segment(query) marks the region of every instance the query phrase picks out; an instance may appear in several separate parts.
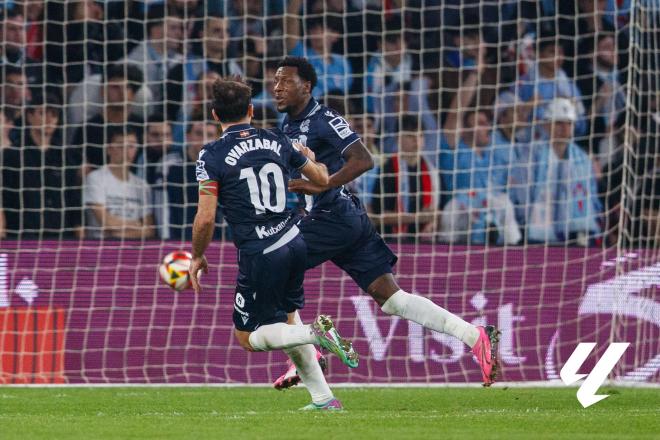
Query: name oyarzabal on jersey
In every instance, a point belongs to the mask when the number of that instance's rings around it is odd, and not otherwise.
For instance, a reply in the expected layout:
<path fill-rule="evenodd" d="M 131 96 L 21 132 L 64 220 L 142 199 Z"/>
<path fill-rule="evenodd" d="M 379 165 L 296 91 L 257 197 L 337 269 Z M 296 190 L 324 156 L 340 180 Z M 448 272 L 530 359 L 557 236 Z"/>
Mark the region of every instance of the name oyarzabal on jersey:
<path fill-rule="evenodd" d="M 229 152 L 225 158 L 225 163 L 231 166 L 235 166 L 242 155 L 250 151 L 254 151 L 260 149 L 271 150 L 280 156 L 281 144 L 276 141 L 272 141 L 268 139 L 261 139 L 257 137 L 253 139 L 247 139 L 234 146 Z"/>

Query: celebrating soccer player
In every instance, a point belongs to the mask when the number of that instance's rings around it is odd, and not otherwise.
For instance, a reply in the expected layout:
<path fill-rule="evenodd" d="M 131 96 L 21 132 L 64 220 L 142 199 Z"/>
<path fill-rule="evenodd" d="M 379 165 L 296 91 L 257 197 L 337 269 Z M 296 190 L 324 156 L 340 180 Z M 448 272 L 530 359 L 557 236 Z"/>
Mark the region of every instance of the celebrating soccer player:
<path fill-rule="evenodd" d="M 360 201 L 343 186 L 373 167 L 372 157 L 357 135 L 341 115 L 317 102 L 311 95 L 318 80 L 314 68 L 305 58 L 287 57 L 281 61 L 276 72 L 274 92 L 278 111 L 286 114 L 283 124 L 283 131 L 289 138 L 310 148 L 319 162 L 325 164 L 331 174 L 327 184 L 322 185 L 310 180 L 294 179 L 289 182 L 289 190 L 314 197 L 306 197 L 308 215 L 301 220 L 300 228 L 308 248 L 307 270 L 329 260 L 344 271 L 379 304 L 383 312 L 413 321 L 431 330 L 452 335 L 470 346 L 481 368 L 484 385 L 489 387 L 495 379 L 498 363 L 496 354 L 499 331 L 492 326 L 478 327 L 467 322 L 424 297 L 406 292 L 400 288 L 392 274 L 392 270 L 397 258 L 375 230 Z M 302 378 L 296 371 L 296 366 L 292 365 L 287 372 L 274 383 L 275 388 L 281 389 L 297 384 Z M 289 323 L 302 323 L 295 311 L 289 317 Z"/>
<path fill-rule="evenodd" d="M 305 382 L 312 397 L 312 403 L 302 409 L 341 409 L 341 405 L 331 392 L 315 357 L 317 352 L 310 344 L 321 346 L 336 354 L 350 367 L 357 367 L 357 356 L 350 342 L 342 339 L 329 318 L 321 314 L 311 326 L 287 325 L 287 315 L 302 307 L 304 303 L 302 284 L 305 270 L 306 246 L 297 226 L 298 217 L 284 206 L 290 169 L 297 169 L 315 185 L 325 185 L 329 182 L 326 166 L 314 162 L 314 154 L 304 146 L 297 150 L 280 131 L 253 128 L 250 124 L 254 109 L 250 102 L 251 88 L 239 79 L 218 79 L 213 88 L 213 116 L 222 125 L 223 135 L 217 140 L 204 146 L 197 161 L 197 179 L 199 183 L 198 210 L 194 221 L 192 243 L 193 248 L 190 274 L 195 291 L 200 292 L 198 270 L 208 271 L 204 254 L 213 234 L 217 205 L 220 200 L 238 252 L 239 272 L 235 294 L 233 319 L 236 336 L 241 346 L 250 351 L 284 350 L 298 368 L 299 375 Z"/>

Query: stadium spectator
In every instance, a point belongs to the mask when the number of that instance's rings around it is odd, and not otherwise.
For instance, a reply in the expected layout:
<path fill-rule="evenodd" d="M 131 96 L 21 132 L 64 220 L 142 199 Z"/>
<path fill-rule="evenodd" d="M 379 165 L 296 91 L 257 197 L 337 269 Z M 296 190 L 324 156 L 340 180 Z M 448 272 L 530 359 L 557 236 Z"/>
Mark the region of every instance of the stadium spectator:
<path fill-rule="evenodd" d="M 452 100 L 446 116 L 441 137 L 439 162 L 444 190 L 451 192 L 461 190 L 488 189 L 501 192 L 506 186 L 508 165 L 512 147 L 509 141 L 502 144 L 493 142 L 492 123 L 488 113 L 480 109 L 474 110 L 471 106 L 476 93 L 479 76 L 485 66 L 483 61 L 477 64 L 476 68 L 471 70 Z"/>
<path fill-rule="evenodd" d="M 587 133 L 587 126 L 585 109 L 582 100 L 582 96 L 576 84 L 561 67 L 564 61 L 564 50 L 553 28 L 544 28 L 539 36 L 536 63 L 531 70 L 521 77 L 518 86 L 518 94 L 523 101 L 536 101 L 538 105 L 535 111 L 535 117 L 542 116 L 538 113 L 554 98 L 559 97 L 571 99 L 576 110 L 578 118 L 575 122 L 576 136 L 581 137 Z"/>
<path fill-rule="evenodd" d="M 371 209 L 371 203 L 376 183 L 384 161 L 384 156 L 379 149 L 376 128 L 376 123 L 374 117 L 368 114 L 358 113 L 353 109 L 348 118 L 350 125 L 355 133 L 359 135 L 364 145 L 370 152 L 374 162 L 374 167 L 367 171 L 352 182 L 348 184 L 349 189 L 360 197 L 367 210 Z"/>
<path fill-rule="evenodd" d="M 231 41 L 229 45 L 229 52 L 233 57 L 243 52 L 243 55 L 256 54 L 250 50 L 245 51 L 243 47 L 245 41 L 260 41 L 263 49 L 262 52 L 265 56 L 266 43 L 267 29 L 274 27 L 267 25 L 268 18 L 265 14 L 266 2 L 237 0 L 226 1 L 227 16 L 229 21 L 229 34 Z"/>
<path fill-rule="evenodd" d="M 196 163 L 199 154 L 204 144 L 218 137 L 216 124 L 199 116 L 189 123 L 186 135 L 186 145 L 181 162 L 170 167 L 167 176 L 167 197 L 169 208 L 169 223 L 170 229 L 169 238 L 174 239 L 180 239 L 190 240 L 192 236 L 192 226 L 197 207 L 198 195 L 198 184 L 196 178 Z M 220 223 L 222 218 L 218 215 L 216 223 Z M 216 234 L 221 232 L 220 228 L 216 228 Z"/>
<path fill-rule="evenodd" d="M 578 64 L 578 71 L 579 77 L 577 84 L 584 99 L 584 105 L 589 116 L 589 135 L 583 143 L 589 152 L 596 152 L 599 142 L 609 134 L 619 113 L 625 108 L 626 100 L 622 85 L 619 81 L 619 73 L 616 67 L 617 59 L 614 35 L 602 33 L 595 38 L 596 46 L 590 50 L 591 56 L 587 57 Z"/>
<path fill-rule="evenodd" d="M 7 118 L 17 125 L 21 124 L 20 120 L 23 108 L 27 102 L 31 100 L 31 91 L 27 84 L 27 78 L 22 69 L 14 65 L 8 64 L 0 66 L 0 85 L 2 93 L 1 100 L 2 106 L 2 110 Z"/>
<path fill-rule="evenodd" d="M 177 145 L 182 145 L 184 142 L 184 131 L 190 118 L 197 114 L 202 114 L 208 117 L 210 111 L 209 104 L 212 97 L 212 91 L 213 83 L 222 76 L 214 70 L 210 70 L 202 73 L 200 78 L 195 83 L 194 93 L 189 96 L 187 101 L 183 102 L 175 119 L 176 122 L 173 125 L 173 137 Z"/>
<path fill-rule="evenodd" d="M 506 193 L 509 164 L 514 154 L 514 146 L 508 140 L 501 143 L 494 137 L 491 120 L 487 112 L 470 107 L 476 94 L 479 77 L 485 66 L 484 51 L 482 50 L 476 67 L 470 71 L 453 98 L 444 123 L 441 137 L 439 160 L 443 188 L 446 192 L 441 202 L 444 206 L 441 229 L 441 237 L 443 241 L 478 244 L 516 244 L 520 239 L 520 231 L 515 219 L 514 206 Z"/>
<path fill-rule="evenodd" d="M 12 145 L 11 137 L 10 134 L 13 130 L 15 126 L 14 121 L 7 117 L 4 111 L 0 111 L 0 156 L 2 150 Z"/>
<path fill-rule="evenodd" d="M 1 51 L 0 66 L 11 65 L 24 70 L 28 83 L 34 85 L 43 83 L 42 66 L 40 62 L 28 56 L 26 44 L 27 38 L 26 29 L 27 29 L 25 16 L 23 14 L 21 8 L 16 7 L 11 9 L 3 9 L 0 13 L 2 17 L 0 28 L 1 43 L 0 45 Z"/>
<path fill-rule="evenodd" d="M 228 32 L 228 19 L 218 15 L 206 15 L 200 30 L 194 30 L 193 38 L 201 40 L 201 47 L 191 51 L 183 62 L 171 68 L 167 75 L 166 98 L 167 107 L 166 112 L 168 119 L 182 121 L 185 128 L 186 122 L 190 120 L 191 113 L 185 113 L 188 109 L 184 106 L 183 118 L 178 117 L 183 104 L 191 102 L 197 93 L 198 85 L 205 73 L 212 71 L 221 76 L 237 75 L 242 76 L 243 72 L 236 60 L 228 57 L 228 46 L 230 42 Z"/>
<path fill-rule="evenodd" d="M 533 106 L 533 102 L 524 102 L 517 98 L 516 95 L 509 91 L 503 91 L 496 99 L 494 110 L 495 129 L 493 132 L 494 144 L 499 145 L 507 145 L 526 144 L 530 142 L 532 138 L 530 119 L 529 119 Z"/>
<path fill-rule="evenodd" d="M 444 56 L 444 66 L 456 69 L 474 68 L 479 63 L 480 49 L 483 45 L 481 24 L 478 14 L 471 12 L 467 12 L 459 24 L 461 30 L 455 25 L 450 28 L 448 41 L 454 43 L 446 48 Z"/>
<path fill-rule="evenodd" d="M 265 63 L 267 57 L 266 38 L 251 36 L 243 40 L 242 49 L 243 60 L 245 68 L 245 79 L 248 80 L 253 91 L 253 97 L 262 92 L 267 79 L 264 77 Z"/>
<path fill-rule="evenodd" d="M 163 102 L 165 82 L 168 70 L 181 63 L 183 59 L 183 22 L 181 18 L 175 15 L 165 15 L 165 6 L 161 4 L 150 5 L 147 16 L 147 38 L 136 46 L 127 56 L 126 61 L 136 66 L 142 71 L 145 82 L 151 92 L 151 97 L 149 113 L 162 112 L 164 108 Z"/>
<path fill-rule="evenodd" d="M 56 95 L 52 94 L 44 96 L 40 93 L 35 93 L 25 113 L 25 124 L 15 145 L 5 149 L 2 154 L 2 209 L 5 215 L 7 236 L 11 238 L 42 238 L 69 237 L 73 235 L 77 226 L 81 223 L 78 210 L 80 197 L 75 188 L 76 171 L 67 152 L 62 145 L 60 122 L 60 113 L 61 103 Z"/>
<path fill-rule="evenodd" d="M 350 64 L 344 56 L 332 52 L 332 48 L 339 39 L 343 32 L 342 20 L 335 16 L 317 17 L 306 20 L 306 37 L 301 38 L 299 10 L 300 12 L 301 0 L 292 0 L 288 5 L 287 26 L 287 48 L 290 56 L 306 57 L 314 67 L 317 73 L 318 81 L 313 93 L 314 99 L 320 99 L 323 95 L 334 94 L 348 94 L 353 82 L 352 70 Z"/>
<path fill-rule="evenodd" d="M 138 152 L 135 163 L 137 167 L 136 175 L 144 180 L 150 185 L 154 183 L 162 172 L 162 161 L 170 153 L 174 152 L 174 145 L 171 126 L 164 118 L 163 114 L 155 114 L 150 117 L 145 125 L 144 138 L 144 148 Z"/>
<path fill-rule="evenodd" d="M 400 115 L 409 112 L 418 112 L 420 116 L 420 121 L 425 139 L 424 146 L 426 154 L 433 155 L 437 154 L 437 147 L 439 140 L 439 132 L 436 117 L 431 111 L 428 104 L 428 79 L 422 75 L 414 78 L 411 82 L 399 84 L 385 95 L 384 102 L 385 111 L 379 123 L 378 129 L 382 136 L 382 151 L 387 154 L 396 152 L 398 140 L 398 129 L 400 122 Z"/>
<path fill-rule="evenodd" d="M 412 80 L 413 72 L 413 60 L 411 54 L 406 50 L 406 46 L 400 29 L 387 32 L 382 41 L 379 53 L 371 57 L 367 69 L 365 80 L 365 92 L 367 96 L 367 110 L 372 113 L 381 113 L 386 109 L 383 99 L 386 93 L 395 91 L 403 84 Z"/>
<path fill-rule="evenodd" d="M 277 62 L 269 62 L 265 64 L 265 70 L 263 80 L 263 85 L 260 92 L 252 98 L 252 102 L 255 107 L 266 107 L 275 111 L 278 115 L 277 119 L 278 123 L 282 122 L 284 118 L 284 114 L 277 113 L 277 111 L 274 96 L 274 79 L 277 68 Z"/>
<path fill-rule="evenodd" d="M 535 142 L 532 146 L 528 163 L 521 162 L 512 170 L 515 186 L 522 189 L 511 194 L 514 202 L 524 210 L 526 236 L 527 242 L 546 243 L 567 243 L 585 246 L 596 242 L 600 237 L 600 215 L 603 209 L 600 203 L 591 158 L 573 142 L 574 125 L 578 119 L 578 113 L 572 102 L 566 98 L 555 98 L 548 105 L 544 112 L 544 123 L 545 139 Z"/>
<path fill-rule="evenodd" d="M 141 118 L 129 113 L 129 109 L 142 82 L 142 75 L 139 69 L 130 64 L 115 64 L 107 67 L 104 84 L 105 92 L 105 100 L 101 111 L 76 130 L 72 140 L 72 146 L 76 149 L 80 162 L 85 164 L 92 168 L 102 166 L 106 157 L 104 150 L 104 142 L 107 137 L 106 131 L 114 127 L 127 128 L 135 134 L 141 140 L 143 122 Z M 92 169 L 86 167 L 83 171 L 84 175 Z"/>
<path fill-rule="evenodd" d="M 218 12 L 217 8 L 220 8 L 222 2 L 200 2 L 200 0 L 165 0 L 168 10 L 169 15 L 176 15 L 185 19 L 191 19 L 195 17 L 203 16 L 205 12 L 205 8 L 208 8 L 208 12 Z"/>
<path fill-rule="evenodd" d="M 636 194 L 638 210 L 635 217 L 631 234 L 634 244 L 639 247 L 657 248 L 660 241 L 660 173 L 652 178 L 644 178 L 640 193 Z"/>
<path fill-rule="evenodd" d="M 138 145 L 138 135 L 128 127 L 114 127 L 107 130 L 106 144 L 107 164 L 89 173 L 85 181 L 83 193 L 84 205 L 86 209 L 86 234 L 88 238 L 144 239 L 154 237 L 153 218 L 151 211 L 151 196 L 149 186 L 129 170 L 136 156 Z"/>
<path fill-rule="evenodd" d="M 26 26 L 26 55 L 28 59 L 37 60 L 42 61 L 44 56 L 43 49 L 45 15 L 45 2 L 42 0 L 27 0 L 25 3 L 24 12 L 26 16 L 27 25 Z"/>
<path fill-rule="evenodd" d="M 154 220 L 159 237 L 165 239 L 169 237 L 168 217 L 169 209 L 167 204 L 166 183 L 168 173 L 171 166 L 182 161 L 180 149 L 174 148 L 171 127 L 161 114 L 155 114 L 150 117 L 146 125 L 144 137 L 144 147 L 136 159 L 137 170 L 136 175 L 147 182 L 150 186 L 152 191 Z"/>
<path fill-rule="evenodd" d="M 278 118 L 281 116 L 278 112 L 270 107 L 264 106 L 254 107 L 254 114 L 251 123 L 252 127 L 266 129 L 271 128 L 278 125 Z"/>
<path fill-rule="evenodd" d="M 365 32 L 365 28 L 370 30 L 380 30 L 382 18 L 379 13 L 364 13 L 374 7 L 349 0 L 313 0 L 307 12 L 311 15 L 322 15 L 340 17 L 346 32 L 342 32 L 339 39 L 333 45 L 332 52 L 346 57 L 351 65 L 351 69 L 354 75 L 362 75 L 365 71 L 365 63 L 369 60 L 364 56 L 365 52 L 375 53 L 378 49 L 377 45 L 382 39 L 376 32 Z M 361 93 L 363 89 L 363 81 L 354 81 L 351 93 Z M 400 14 L 394 14 L 387 19 L 386 26 L 401 20 Z"/>
<path fill-rule="evenodd" d="M 419 118 L 412 114 L 404 114 L 401 118 L 402 122 L 399 138 L 398 152 L 386 160 L 382 166 L 380 176 L 376 179 L 371 206 L 371 216 L 375 224 L 385 235 L 398 234 L 405 238 L 414 239 L 416 233 L 419 238 L 431 239 L 435 230 L 439 213 L 438 209 L 440 189 L 438 175 L 433 164 L 422 155 L 424 138 L 419 129 Z"/>
<path fill-rule="evenodd" d="M 103 3 L 92 0 L 75 0 L 64 2 L 47 2 L 46 47 L 46 60 L 52 76 L 58 83 L 72 84 L 81 81 L 85 76 L 93 74 L 101 74 L 108 63 L 118 60 L 125 55 L 125 46 L 124 31 L 119 20 L 108 20 L 105 16 Z"/>

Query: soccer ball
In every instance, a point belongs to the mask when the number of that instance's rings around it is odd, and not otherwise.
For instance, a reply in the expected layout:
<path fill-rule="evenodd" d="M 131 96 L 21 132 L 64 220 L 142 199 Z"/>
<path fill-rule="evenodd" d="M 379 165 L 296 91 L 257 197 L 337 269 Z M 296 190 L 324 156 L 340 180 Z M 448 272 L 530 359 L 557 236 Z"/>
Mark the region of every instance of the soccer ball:
<path fill-rule="evenodd" d="M 162 280 L 171 288 L 176 291 L 182 291 L 191 287 L 191 283 L 188 270 L 193 256 L 189 252 L 183 251 L 174 251 L 165 256 L 159 268 L 159 272 Z"/>

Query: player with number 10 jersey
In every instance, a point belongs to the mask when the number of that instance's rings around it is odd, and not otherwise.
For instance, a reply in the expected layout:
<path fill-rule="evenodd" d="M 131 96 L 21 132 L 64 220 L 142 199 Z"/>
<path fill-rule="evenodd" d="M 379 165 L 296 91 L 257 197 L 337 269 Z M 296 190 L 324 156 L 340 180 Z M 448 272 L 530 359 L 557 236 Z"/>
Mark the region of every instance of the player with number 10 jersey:
<path fill-rule="evenodd" d="M 336 354 L 350 367 L 357 367 L 357 355 L 349 342 L 342 339 L 327 316 L 322 315 L 310 326 L 287 325 L 287 315 L 304 305 L 303 284 L 307 248 L 296 225 L 298 216 L 286 208 L 286 191 L 290 170 L 298 170 L 316 184 L 327 184 L 328 176 L 326 166 L 315 163 L 313 153 L 305 147 L 295 148 L 289 139 L 277 130 L 258 129 L 249 125 L 254 110 L 250 102 L 251 88 L 239 79 L 221 79 L 214 83 L 213 115 L 221 124 L 224 134 L 217 140 L 204 146 L 199 155 L 196 172 L 200 187 L 198 209 L 193 227 L 193 257 L 190 268 L 191 279 L 196 292 L 201 291 L 197 271 L 208 269 L 204 254 L 213 234 L 215 214 L 219 202 L 229 224 L 238 252 L 239 271 L 233 305 L 235 334 L 241 346 L 250 351 L 267 351 L 282 348 L 305 372 L 313 402 L 306 409 L 338 409 L 342 406 L 331 393 L 319 366 L 302 360 L 315 355 L 312 344 L 321 346 Z"/>

